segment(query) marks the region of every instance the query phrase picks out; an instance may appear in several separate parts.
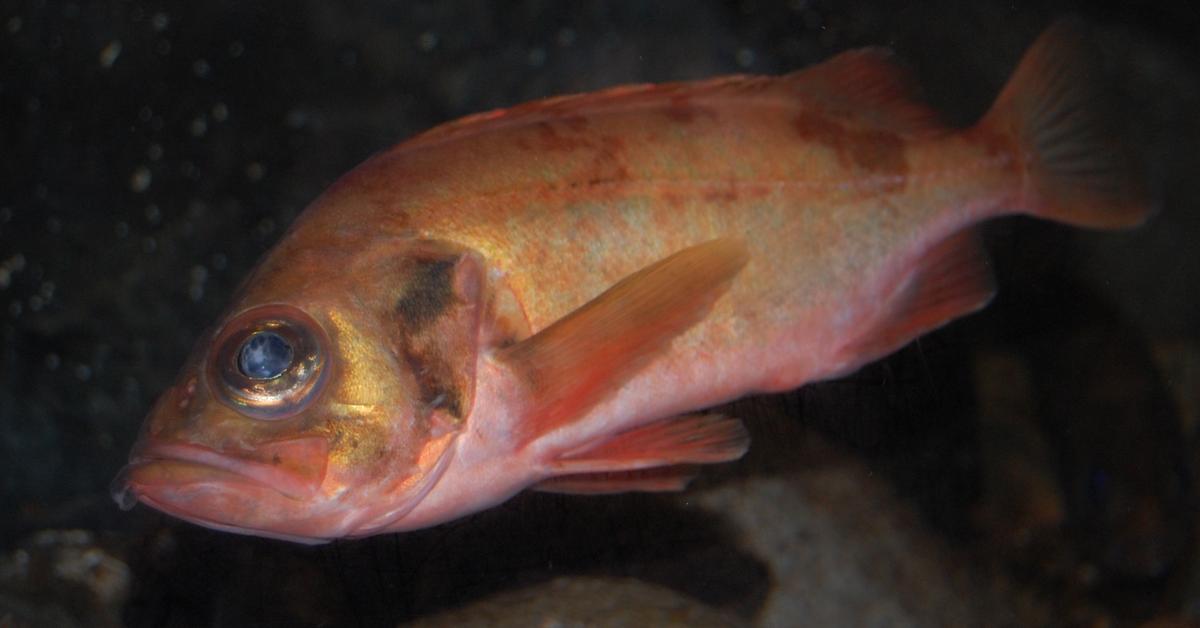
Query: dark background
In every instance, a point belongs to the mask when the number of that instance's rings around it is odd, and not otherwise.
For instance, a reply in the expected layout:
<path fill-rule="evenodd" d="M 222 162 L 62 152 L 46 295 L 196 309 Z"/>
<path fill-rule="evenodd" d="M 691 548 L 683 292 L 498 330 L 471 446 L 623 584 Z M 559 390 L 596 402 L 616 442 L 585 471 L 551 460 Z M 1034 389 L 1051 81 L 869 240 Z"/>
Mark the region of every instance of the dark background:
<path fill-rule="evenodd" d="M 402 138 L 457 116 L 546 96 L 622 83 L 698 78 L 730 72 L 779 73 L 803 67 L 847 48 L 889 45 L 913 66 L 930 99 L 954 124 L 968 124 L 987 107 L 1026 45 L 1057 15 L 1074 11 L 1094 25 L 1102 63 L 1111 69 L 1162 205 L 1156 220 L 1136 233 L 1096 234 L 1011 218 L 987 230 L 1002 294 L 994 307 L 849 380 L 774 400 L 766 413 L 816 432 L 860 454 L 918 509 L 931 529 L 961 547 L 982 543 L 969 515 L 985 472 L 973 421 L 943 420 L 947 406 L 972 415 L 975 398 L 966 367 L 972 347 L 1003 347 L 1038 365 L 1033 374 L 1039 407 L 1078 418 L 1038 425 L 1059 458 L 1056 477 L 1068 494 L 1078 554 L 1098 565 L 1105 585 L 1149 587 L 1154 595 L 1124 616 L 1145 617 L 1189 604 L 1185 559 L 1189 539 L 1195 427 L 1178 400 L 1197 398 L 1150 357 L 1163 347 L 1180 347 L 1186 363 L 1200 341 L 1200 198 L 1195 187 L 1200 19 L 1188 3 L 836 2 L 310 2 L 0 2 L 0 514 L 0 551 L 11 549 L 40 529 L 81 528 L 99 532 L 103 544 L 132 565 L 134 594 L 124 620 L 131 625 L 234 625 L 250 616 L 267 622 L 272 612 L 210 583 L 295 563 L 323 573 L 361 574 L 353 560 L 373 560 L 377 583 L 363 585 L 352 575 L 330 591 L 333 623 L 377 624 L 449 607 L 518 582 L 583 571 L 630 574 L 661 531 L 696 525 L 650 498 L 588 502 L 528 497 L 468 529 L 526 530 L 505 547 L 536 547 L 536 558 L 511 548 L 483 561 L 493 570 L 466 578 L 456 571 L 393 605 L 378 602 L 420 571 L 396 568 L 422 551 L 423 561 L 470 563 L 452 528 L 412 539 L 307 550 L 199 531 L 140 509 L 122 514 L 110 501 L 105 487 L 123 461 L 142 417 L 247 270 L 304 206 L 338 175 Z M 760 560 L 731 550 L 719 556 L 697 550 L 695 563 L 665 568 L 656 580 L 749 618 L 771 585 Z M 1162 513 L 1151 559 L 1103 558 L 1114 543 L 1096 515 L 1123 474 L 1148 487 Z M 629 553 L 595 549 L 613 541 L 603 534 L 553 536 L 581 516 L 615 525 L 630 509 L 650 522 Z M 707 568 L 751 575 L 691 590 L 670 570 Z M 716 527 L 683 544 L 692 549 L 723 543 Z M 1089 394 L 1099 380 L 1119 401 Z M 194 562 L 195 551 L 221 557 L 221 563 Z M 447 558 L 428 547 L 459 545 Z M 170 549 L 151 549 L 169 533 Z"/>

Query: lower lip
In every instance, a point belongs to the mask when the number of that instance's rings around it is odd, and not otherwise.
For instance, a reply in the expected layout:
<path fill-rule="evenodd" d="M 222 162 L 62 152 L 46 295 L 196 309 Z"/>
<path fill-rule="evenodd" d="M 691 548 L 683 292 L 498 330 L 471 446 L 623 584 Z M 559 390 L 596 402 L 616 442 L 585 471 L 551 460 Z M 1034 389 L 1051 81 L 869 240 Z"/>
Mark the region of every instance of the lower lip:
<path fill-rule="evenodd" d="M 147 493 L 163 494 L 173 488 L 194 487 L 206 484 L 226 487 L 237 484 L 262 488 L 267 488 L 247 477 L 208 465 L 193 462 L 167 459 L 153 459 L 129 464 L 121 471 L 110 486 L 110 493 L 121 508 L 127 510 L 133 507 L 137 500 L 145 497 Z"/>
<path fill-rule="evenodd" d="M 149 447 L 121 471 L 110 487 L 110 492 L 121 508 L 131 507 L 138 497 L 153 487 L 164 488 L 207 485 L 231 486 L 236 485 L 243 489 L 253 488 L 270 490 L 292 499 L 308 499 L 320 490 L 320 477 L 307 478 L 270 465 L 228 456 L 204 447 L 183 443 L 169 443 Z"/>

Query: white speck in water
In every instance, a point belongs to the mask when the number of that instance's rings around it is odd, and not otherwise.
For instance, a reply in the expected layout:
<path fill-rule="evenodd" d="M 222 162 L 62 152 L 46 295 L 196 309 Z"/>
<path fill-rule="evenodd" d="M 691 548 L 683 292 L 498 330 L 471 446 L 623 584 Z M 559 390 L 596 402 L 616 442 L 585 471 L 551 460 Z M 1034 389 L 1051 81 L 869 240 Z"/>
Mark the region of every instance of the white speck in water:
<path fill-rule="evenodd" d="M 530 66 L 539 67 L 545 63 L 547 54 L 544 48 L 540 47 L 535 47 L 528 52 L 527 61 Z"/>
<path fill-rule="evenodd" d="M 106 45 L 101 51 L 99 57 L 99 62 L 102 68 L 107 69 L 111 68 L 119 56 L 122 50 L 122 44 L 120 40 L 113 40 Z"/>
<path fill-rule="evenodd" d="M 153 112 L 152 108 L 147 105 L 140 108 L 138 112 L 138 120 L 144 123 L 149 122 L 153 117 Z"/>
<path fill-rule="evenodd" d="M 74 371 L 75 376 L 81 381 L 87 381 L 91 378 L 92 370 L 89 365 L 81 363 L 75 366 Z"/>
<path fill-rule="evenodd" d="M 48 353 L 44 359 L 44 363 L 47 369 L 51 370 L 55 370 L 60 366 L 61 360 L 59 356 L 55 353 Z"/>
<path fill-rule="evenodd" d="M 735 59 L 738 65 L 744 68 L 747 68 L 754 64 L 756 54 L 751 48 L 740 48 L 735 55 Z"/>
<path fill-rule="evenodd" d="M 12 276 L 23 270 L 25 266 L 25 257 L 20 253 L 13 255 L 0 264 L 0 289 L 6 288 L 10 285 Z"/>
<path fill-rule="evenodd" d="M 256 162 L 251 162 L 245 166 L 245 176 L 251 181 L 260 181 L 265 175 L 265 167 L 260 162 L 254 161 Z"/>
<path fill-rule="evenodd" d="M 166 39 L 161 39 L 156 43 L 155 47 L 155 51 L 158 55 L 163 56 L 170 54 L 172 46 L 170 41 Z"/>
<path fill-rule="evenodd" d="M 47 302 L 52 301 L 56 286 L 52 281 L 44 281 L 39 288 L 39 295 Z"/>
<path fill-rule="evenodd" d="M 118 221 L 114 228 L 114 232 L 117 237 L 123 239 L 129 235 L 130 228 L 127 222 L 123 221 Z"/>
<path fill-rule="evenodd" d="M 214 269 L 218 271 L 223 270 L 227 267 L 227 257 L 222 253 L 214 253 L 211 258 L 211 264 Z"/>
<path fill-rule="evenodd" d="M 212 68 L 206 59 L 201 58 L 196 60 L 193 64 L 192 69 L 195 76 L 202 78 L 207 77 L 210 73 Z"/>
<path fill-rule="evenodd" d="M 241 56 L 246 48 L 240 40 L 235 40 L 228 45 L 228 53 L 231 58 L 236 58 Z"/>
<path fill-rule="evenodd" d="M 6 27 L 9 33 L 14 34 L 21 30 L 23 23 L 21 16 L 11 16 L 6 23 Z"/>
<path fill-rule="evenodd" d="M 188 290 L 189 298 L 194 302 L 198 302 L 203 298 L 204 292 L 204 286 L 201 284 L 190 284 Z"/>
<path fill-rule="evenodd" d="M 189 276 L 193 283 L 203 283 L 208 277 L 208 269 L 202 265 L 195 265 L 190 269 Z"/>
<path fill-rule="evenodd" d="M 417 39 L 417 46 L 420 51 L 425 52 L 431 51 L 437 46 L 438 40 L 437 34 L 430 31 L 422 32 Z"/>
<path fill-rule="evenodd" d="M 40 311 L 44 304 L 42 298 L 38 295 L 34 295 L 29 298 L 28 302 L 29 308 L 31 312 L 36 312 Z"/>
<path fill-rule="evenodd" d="M 26 101 L 26 106 L 27 112 L 31 113 L 35 113 L 40 110 L 40 100 L 37 96 L 32 96 Z"/>
<path fill-rule="evenodd" d="M 148 236 L 143 239 L 142 244 L 142 248 L 143 252 L 148 254 L 157 251 L 157 240 L 153 237 Z"/>
<path fill-rule="evenodd" d="M 256 229 L 263 237 L 270 235 L 275 229 L 275 222 L 269 217 L 264 219 L 257 225 Z"/>
<path fill-rule="evenodd" d="M 564 27 L 557 32 L 556 39 L 557 44 L 561 47 L 569 47 L 576 41 L 577 35 L 573 29 Z"/>
<path fill-rule="evenodd" d="M 166 13 L 158 12 L 151 17 L 151 25 L 155 31 L 160 32 L 166 29 L 170 23 L 170 18 Z"/>
<path fill-rule="evenodd" d="M 9 305 L 8 311 L 11 317 L 15 318 L 20 316 L 23 310 L 23 306 L 21 302 L 17 300 L 13 300 Z"/>
<path fill-rule="evenodd" d="M 161 221 L 161 211 L 156 204 L 150 204 L 145 208 L 144 213 L 146 219 L 150 224 L 155 225 Z"/>
<path fill-rule="evenodd" d="M 207 121 L 203 114 L 198 116 L 191 121 L 190 128 L 190 132 L 193 137 L 202 137 L 207 131 L 208 126 Z"/>
<path fill-rule="evenodd" d="M 133 172 L 130 177 L 129 184 L 132 191 L 136 193 L 141 193 L 147 190 L 151 183 L 152 175 L 149 169 L 145 166 L 138 166 Z"/>
<path fill-rule="evenodd" d="M 163 155 L 163 149 L 161 145 L 157 143 L 153 143 L 147 149 L 147 157 L 152 161 L 157 161 L 161 159 Z"/>
<path fill-rule="evenodd" d="M 296 129 L 300 129 L 304 127 L 308 124 L 309 118 L 308 112 L 300 108 L 293 108 L 287 112 L 285 119 L 285 123 L 289 128 Z"/>
<path fill-rule="evenodd" d="M 47 219 L 46 226 L 48 231 L 52 234 L 57 234 L 61 232 L 62 228 L 62 220 L 56 216 L 52 216 Z"/>
<path fill-rule="evenodd" d="M 13 211 L 11 207 L 7 206 L 0 208 L 0 223 L 6 223 L 11 221 L 13 215 Z"/>
<path fill-rule="evenodd" d="M 218 102 L 212 108 L 211 114 L 213 119 L 219 122 L 223 122 L 228 118 L 229 112 L 228 108 L 224 103 Z"/>

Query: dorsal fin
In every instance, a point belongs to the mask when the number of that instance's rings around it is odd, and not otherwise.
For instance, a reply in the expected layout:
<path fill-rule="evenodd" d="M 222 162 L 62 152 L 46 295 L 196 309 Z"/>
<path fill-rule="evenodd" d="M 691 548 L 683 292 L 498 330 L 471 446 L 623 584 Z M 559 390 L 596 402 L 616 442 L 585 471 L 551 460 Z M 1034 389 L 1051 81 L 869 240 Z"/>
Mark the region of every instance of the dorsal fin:
<path fill-rule="evenodd" d="M 917 83 L 910 69 L 899 62 L 891 50 L 880 47 L 869 47 L 844 52 L 812 67 L 783 76 L 779 80 L 792 83 L 802 99 L 818 103 L 831 114 L 853 120 L 869 128 L 880 128 L 903 134 L 918 134 L 941 129 L 936 113 L 924 103 Z"/>
<path fill-rule="evenodd" d="M 893 53 L 883 48 L 863 48 L 842 53 L 824 62 L 781 76 L 731 75 L 695 81 L 621 85 L 587 93 L 558 96 L 471 115 L 443 124 L 414 137 L 404 144 L 409 147 L 441 143 L 503 128 L 610 112 L 620 112 L 643 107 L 669 106 L 683 98 L 700 105 L 719 99 L 752 99 L 799 104 L 809 103 L 835 116 L 839 116 L 871 128 L 881 128 L 903 134 L 916 134 L 941 128 L 934 112 L 922 103 L 911 72 L 896 61 Z"/>

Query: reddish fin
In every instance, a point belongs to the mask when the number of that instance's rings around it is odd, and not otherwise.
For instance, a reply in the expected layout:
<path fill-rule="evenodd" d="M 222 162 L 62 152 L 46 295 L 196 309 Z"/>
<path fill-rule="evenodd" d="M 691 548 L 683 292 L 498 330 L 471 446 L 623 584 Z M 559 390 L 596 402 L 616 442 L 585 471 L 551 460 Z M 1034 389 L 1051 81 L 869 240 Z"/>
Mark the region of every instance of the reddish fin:
<path fill-rule="evenodd" d="M 627 469 L 655 467 L 670 464 L 693 463 L 697 464 L 727 462 L 741 457 L 749 447 L 749 436 L 741 421 L 718 415 L 691 415 L 664 420 L 623 432 L 604 442 L 565 454 L 555 464 L 556 468 L 568 470 Z"/>
<path fill-rule="evenodd" d="M 830 113 L 869 127 L 910 135 L 944 131 L 945 127 L 939 122 L 936 112 L 924 104 L 912 72 L 896 60 L 894 53 L 885 48 L 871 47 L 844 52 L 822 63 L 782 77 L 780 81 L 791 84 L 804 100 L 819 103 Z"/>
<path fill-rule="evenodd" d="M 1112 229 L 1138 225 L 1146 219 L 1150 206 L 1147 191 L 1129 146 L 1122 142 L 1118 113 L 1107 108 L 1094 53 L 1085 43 L 1079 23 L 1067 20 L 1055 23 L 1034 42 L 979 127 L 1015 139 L 1026 174 L 1025 205 L 1036 216 L 1085 227 Z"/>
<path fill-rule="evenodd" d="M 843 355 L 848 356 L 849 369 L 893 352 L 918 336 L 985 306 L 994 294 L 995 288 L 986 255 L 974 230 L 968 229 L 951 236 L 925 253 L 891 301 L 891 308 L 876 327 L 844 348 Z"/>
<path fill-rule="evenodd" d="M 910 70 L 896 61 L 892 52 L 882 48 L 866 48 L 843 53 L 815 66 L 782 76 L 731 75 L 696 81 L 622 85 L 587 93 L 558 96 L 521 104 L 508 108 L 473 114 L 428 130 L 405 143 L 406 148 L 414 148 L 456 140 L 499 129 L 611 112 L 617 113 L 634 108 L 669 104 L 682 98 L 702 103 L 708 100 L 733 99 L 812 103 L 829 114 L 856 121 L 866 126 L 906 134 L 942 128 L 934 112 L 922 103 Z"/>
<path fill-rule="evenodd" d="M 631 492 L 669 492 L 683 490 L 698 473 L 693 465 L 676 465 L 672 466 L 624 471 L 584 473 L 561 476 L 548 479 L 533 486 L 533 490 L 556 493 L 589 495 Z"/>
<path fill-rule="evenodd" d="M 499 352 L 499 359 L 510 364 L 528 385 L 531 396 L 530 416 L 523 418 L 520 440 L 526 442 L 568 423 L 621 386 L 674 339 L 701 319 L 749 259 L 744 245 L 736 239 L 717 239 L 685 249 L 625 278 L 588 303 L 529 338 Z"/>

